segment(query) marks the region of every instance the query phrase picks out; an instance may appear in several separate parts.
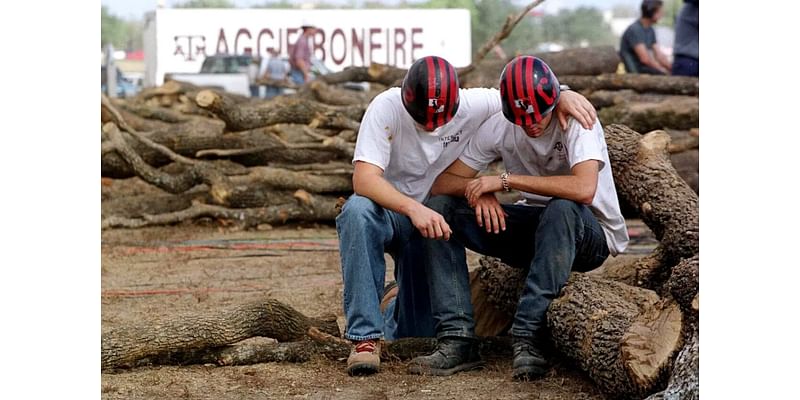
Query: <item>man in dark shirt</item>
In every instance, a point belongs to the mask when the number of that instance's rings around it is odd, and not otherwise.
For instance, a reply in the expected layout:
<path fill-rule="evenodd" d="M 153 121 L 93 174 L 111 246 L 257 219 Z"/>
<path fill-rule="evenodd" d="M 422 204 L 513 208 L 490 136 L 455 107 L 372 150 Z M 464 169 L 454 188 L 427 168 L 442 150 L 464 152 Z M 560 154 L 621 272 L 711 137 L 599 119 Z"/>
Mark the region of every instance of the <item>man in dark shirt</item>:
<path fill-rule="evenodd" d="M 699 76 L 699 0 L 685 0 L 677 18 L 675 40 L 673 51 L 674 59 L 672 70 L 672 75 L 695 76 Z"/>
<path fill-rule="evenodd" d="M 671 65 L 667 57 L 656 42 L 655 32 L 652 26 L 657 23 L 663 14 L 662 7 L 664 3 L 660 0 L 644 0 L 641 5 L 642 17 L 628 27 L 621 38 L 620 47 L 620 56 L 625 66 L 626 71 L 630 73 L 661 74 L 669 74 Z"/>

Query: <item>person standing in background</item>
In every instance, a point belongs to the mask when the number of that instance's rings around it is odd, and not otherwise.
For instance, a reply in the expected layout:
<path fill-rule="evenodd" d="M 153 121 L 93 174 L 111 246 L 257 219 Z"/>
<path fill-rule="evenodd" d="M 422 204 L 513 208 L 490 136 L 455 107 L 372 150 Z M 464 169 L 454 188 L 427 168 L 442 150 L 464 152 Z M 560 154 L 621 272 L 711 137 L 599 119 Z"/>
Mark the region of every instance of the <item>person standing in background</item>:
<path fill-rule="evenodd" d="M 287 78 L 290 68 L 287 62 L 279 57 L 279 53 L 272 47 L 269 51 L 269 58 L 263 75 L 271 82 L 285 82 Z M 283 94 L 283 87 L 272 84 L 266 84 L 266 98 L 270 99 L 276 96 Z"/>
<path fill-rule="evenodd" d="M 308 40 L 313 37 L 317 31 L 316 27 L 306 22 L 302 26 L 303 32 L 289 52 L 289 62 L 291 66 L 290 76 L 293 82 L 298 85 L 302 85 L 306 82 L 310 80 L 311 58 L 311 47 Z"/>
<path fill-rule="evenodd" d="M 699 0 L 685 0 L 677 18 L 676 26 L 675 41 L 673 49 L 674 59 L 672 67 L 672 75 L 678 75 L 699 77 Z"/>
<path fill-rule="evenodd" d="M 251 97 L 256 98 L 260 97 L 259 86 L 257 82 L 259 75 L 259 68 L 260 60 L 254 56 L 247 67 L 247 72 L 249 83 Z"/>

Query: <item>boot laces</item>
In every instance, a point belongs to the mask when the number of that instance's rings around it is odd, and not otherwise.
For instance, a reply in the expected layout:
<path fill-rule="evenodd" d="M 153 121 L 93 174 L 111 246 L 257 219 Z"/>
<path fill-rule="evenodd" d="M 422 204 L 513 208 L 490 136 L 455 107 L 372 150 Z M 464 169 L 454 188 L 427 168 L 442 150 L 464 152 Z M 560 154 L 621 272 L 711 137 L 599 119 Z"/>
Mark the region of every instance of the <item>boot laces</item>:
<path fill-rule="evenodd" d="M 375 351 L 376 346 L 376 342 L 371 340 L 366 340 L 368 341 L 362 341 L 357 344 L 355 348 L 357 353 L 361 353 L 366 352 L 371 353 Z"/>

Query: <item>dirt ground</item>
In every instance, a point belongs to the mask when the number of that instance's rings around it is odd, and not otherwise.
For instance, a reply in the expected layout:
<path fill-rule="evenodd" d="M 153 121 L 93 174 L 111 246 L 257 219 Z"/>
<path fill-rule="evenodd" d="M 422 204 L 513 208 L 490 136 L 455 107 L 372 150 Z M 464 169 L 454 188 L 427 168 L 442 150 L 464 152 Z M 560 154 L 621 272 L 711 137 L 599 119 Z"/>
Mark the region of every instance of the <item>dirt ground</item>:
<path fill-rule="evenodd" d="M 331 226 L 291 227 L 246 231 L 194 224 L 189 225 L 131 230 L 107 230 L 102 233 L 102 330 L 182 313 L 216 309 L 269 296 L 289 304 L 309 316 L 335 313 L 343 329 L 341 270 L 335 229 Z M 383 362 L 381 373 L 370 377 L 349 377 L 344 370 L 345 360 L 318 359 L 304 364 L 270 363 L 247 366 L 148 366 L 102 374 L 102 399 L 386 399 L 403 398 L 488 399 L 604 399 L 603 395 L 584 373 L 565 361 L 559 361 L 546 377 L 535 382 L 519 383 L 511 379 L 510 356 L 488 357 L 486 369 L 443 378 L 414 376 L 406 373 L 407 362 Z M 628 253 L 607 262 L 617 262 L 649 252 L 656 242 L 641 221 L 629 221 L 633 241 Z M 391 259 L 387 257 L 387 278 L 393 275 Z M 477 265 L 477 254 L 469 257 L 471 269 Z"/>

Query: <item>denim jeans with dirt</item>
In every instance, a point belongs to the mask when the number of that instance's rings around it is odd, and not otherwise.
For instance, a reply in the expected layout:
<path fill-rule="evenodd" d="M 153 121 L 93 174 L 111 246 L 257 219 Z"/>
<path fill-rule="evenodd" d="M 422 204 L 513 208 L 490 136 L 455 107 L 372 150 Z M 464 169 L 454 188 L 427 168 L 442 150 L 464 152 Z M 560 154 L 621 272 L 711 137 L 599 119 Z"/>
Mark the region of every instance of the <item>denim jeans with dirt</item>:
<path fill-rule="evenodd" d="M 547 308 L 566 282 L 571 271 L 587 271 L 600 266 L 609 254 L 603 229 L 588 207 L 569 200 L 554 198 L 544 207 L 521 205 L 502 205 L 506 213 L 506 230 L 497 234 L 488 232 L 477 224 L 474 209 L 469 206 L 465 198 L 448 196 L 435 196 L 425 204 L 443 216 L 453 231 L 449 241 L 423 239 L 427 259 L 426 268 L 437 337 L 474 337 L 474 319 L 470 296 L 470 288 L 466 260 L 465 247 L 481 254 L 496 257 L 511 266 L 528 270 L 525 286 L 518 305 L 511 331 L 514 336 L 537 337 L 546 323 L 545 316 Z"/>
<path fill-rule="evenodd" d="M 348 199 L 336 221 L 340 250 L 344 287 L 343 301 L 346 320 L 345 338 L 356 341 L 382 338 L 392 340 L 403 337 L 431 337 L 435 334 L 431 311 L 428 285 L 424 275 L 424 258 L 422 254 L 422 238 L 408 217 L 382 207 L 368 198 L 354 194 Z M 389 253 L 395 261 L 395 279 L 398 285 L 398 295 L 381 315 L 380 303 L 384 288 L 386 271 L 384 253 Z"/>

